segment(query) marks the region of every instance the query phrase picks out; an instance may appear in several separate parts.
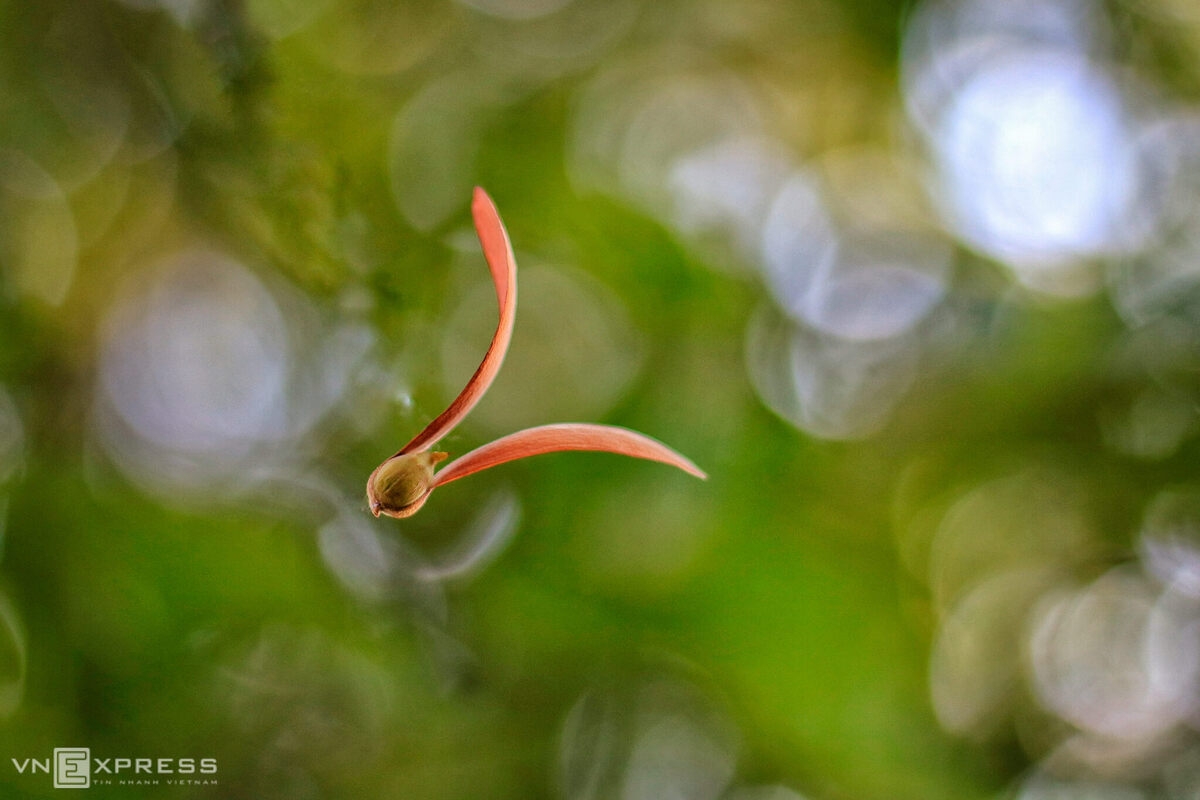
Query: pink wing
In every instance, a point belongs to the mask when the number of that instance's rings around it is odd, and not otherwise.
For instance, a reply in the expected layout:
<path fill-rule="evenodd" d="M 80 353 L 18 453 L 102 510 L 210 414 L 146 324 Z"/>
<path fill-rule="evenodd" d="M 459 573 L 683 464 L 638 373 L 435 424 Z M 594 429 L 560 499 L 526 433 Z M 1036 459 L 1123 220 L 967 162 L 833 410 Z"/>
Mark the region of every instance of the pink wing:
<path fill-rule="evenodd" d="M 566 423 L 541 426 L 519 431 L 484 445 L 456 459 L 435 475 L 434 488 L 502 463 L 539 454 L 566 451 L 601 451 L 657 461 L 679 468 L 699 478 L 706 479 L 707 475 L 690 460 L 658 441 L 634 431 L 614 426 L 580 423 Z"/>
<path fill-rule="evenodd" d="M 481 363 L 462 391 L 448 407 L 399 451 L 396 455 L 427 450 L 438 440 L 450 432 L 470 411 L 484 394 L 499 371 L 511 339 L 515 316 L 517 290 L 516 279 L 516 264 L 510 241 L 493 201 L 482 188 L 475 187 L 472 208 L 477 234 L 493 279 L 499 305 L 499 320 L 497 329 Z"/>

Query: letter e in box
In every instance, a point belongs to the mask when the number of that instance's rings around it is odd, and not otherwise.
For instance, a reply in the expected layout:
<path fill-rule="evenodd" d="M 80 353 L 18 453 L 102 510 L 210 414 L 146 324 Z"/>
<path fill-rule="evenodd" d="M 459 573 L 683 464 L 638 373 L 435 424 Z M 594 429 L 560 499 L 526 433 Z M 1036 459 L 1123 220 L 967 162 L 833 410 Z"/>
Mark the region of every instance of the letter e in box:
<path fill-rule="evenodd" d="M 90 748 L 54 748 L 54 788 L 86 788 L 90 786 Z"/>

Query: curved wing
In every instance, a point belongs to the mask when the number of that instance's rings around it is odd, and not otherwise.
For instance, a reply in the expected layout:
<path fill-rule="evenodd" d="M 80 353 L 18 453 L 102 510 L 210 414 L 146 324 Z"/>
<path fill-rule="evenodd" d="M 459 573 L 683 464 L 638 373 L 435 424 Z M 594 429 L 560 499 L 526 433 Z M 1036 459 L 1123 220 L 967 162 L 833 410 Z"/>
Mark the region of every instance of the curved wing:
<path fill-rule="evenodd" d="M 661 462 L 676 467 L 704 480 L 708 476 L 690 460 L 664 444 L 641 433 L 615 426 L 581 423 L 566 423 L 541 426 L 519 431 L 484 445 L 460 457 L 435 474 L 433 486 L 437 487 L 496 465 L 522 458 L 548 453 L 567 451 L 601 451 Z"/>
<path fill-rule="evenodd" d="M 517 291 L 515 259 L 509 238 L 494 203 L 482 188 L 476 187 L 473 195 L 472 212 L 477 233 L 494 282 L 499 308 L 499 320 L 497 329 L 481 363 L 464 388 L 450 405 L 399 451 L 396 455 L 427 450 L 438 440 L 450 432 L 470 411 L 486 392 L 500 369 L 511 339 L 515 316 Z"/>

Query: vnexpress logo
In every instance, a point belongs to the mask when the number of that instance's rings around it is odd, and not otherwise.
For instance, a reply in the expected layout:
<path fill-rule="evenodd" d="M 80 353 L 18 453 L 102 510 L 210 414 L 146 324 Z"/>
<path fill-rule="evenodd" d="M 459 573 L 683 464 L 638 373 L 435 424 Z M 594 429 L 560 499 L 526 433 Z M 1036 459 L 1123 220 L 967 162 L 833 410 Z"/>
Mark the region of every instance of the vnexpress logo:
<path fill-rule="evenodd" d="M 215 758 L 172 757 L 102 757 L 92 758 L 90 748 L 85 747 L 54 748 L 52 758 L 12 758 L 11 762 L 18 775 L 52 775 L 54 789 L 87 788 L 97 786 L 217 785 L 217 762 Z"/>

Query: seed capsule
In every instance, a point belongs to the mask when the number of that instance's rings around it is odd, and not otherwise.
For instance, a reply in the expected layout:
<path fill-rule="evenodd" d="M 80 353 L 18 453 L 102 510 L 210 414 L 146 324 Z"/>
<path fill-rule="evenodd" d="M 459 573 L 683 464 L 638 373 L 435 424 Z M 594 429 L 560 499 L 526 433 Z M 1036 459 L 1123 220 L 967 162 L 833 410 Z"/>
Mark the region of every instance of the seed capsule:
<path fill-rule="evenodd" d="M 377 517 L 382 514 L 398 518 L 407 517 L 419 510 L 434 485 L 434 466 L 447 458 L 447 452 L 424 451 L 397 455 L 381 463 L 370 476 L 367 486 L 367 496 L 371 511 Z"/>

